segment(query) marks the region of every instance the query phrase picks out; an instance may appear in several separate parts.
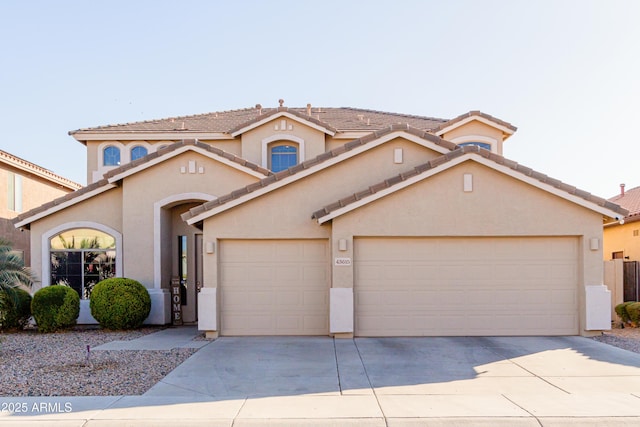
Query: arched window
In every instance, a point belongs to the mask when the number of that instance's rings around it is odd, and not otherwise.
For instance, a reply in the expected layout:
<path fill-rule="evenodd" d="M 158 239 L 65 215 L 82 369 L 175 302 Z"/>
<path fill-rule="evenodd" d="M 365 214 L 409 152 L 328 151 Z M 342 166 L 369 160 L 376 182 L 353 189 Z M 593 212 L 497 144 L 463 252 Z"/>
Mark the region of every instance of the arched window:
<path fill-rule="evenodd" d="M 274 172 L 278 172 L 286 169 L 290 167 L 295 166 L 298 162 L 298 150 L 296 146 L 288 145 L 279 145 L 271 147 L 270 153 L 270 169 Z"/>
<path fill-rule="evenodd" d="M 488 150 L 491 151 L 491 144 L 487 143 L 479 142 L 466 142 L 464 143 L 459 143 L 458 146 L 463 147 L 463 146 L 474 145 Z"/>
<path fill-rule="evenodd" d="M 93 229 L 87 229 L 79 228 L 65 231 L 56 235 L 49 240 L 50 246 L 50 284 L 65 284 L 76 290 L 82 299 L 88 299 L 94 285 L 102 280 L 116 276 L 116 243 L 114 237 L 104 232 Z"/>
<path fill-rule="evenodd" d="M 113 146 L 109 146 L 103 149 L 103 166 L 116 166 L 120 165 L 120 149 Z"/>
<path fill-rule="evenodd" d="M 146 156 L 148 152 L 146 148 L 142 146 L 136 146 L 131 149 L 131 159 L 132 161 L 142 157 Z"/>

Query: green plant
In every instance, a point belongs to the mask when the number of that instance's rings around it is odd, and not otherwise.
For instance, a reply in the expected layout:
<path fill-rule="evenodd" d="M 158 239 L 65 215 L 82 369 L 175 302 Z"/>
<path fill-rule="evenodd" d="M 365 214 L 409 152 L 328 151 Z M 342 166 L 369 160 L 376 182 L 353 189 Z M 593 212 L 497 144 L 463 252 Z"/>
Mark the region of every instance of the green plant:
<path fill-rule="evenodd" d="M 12 245 L 7 241 L 0 238 L 0 311 L 6 311 L 9 307 L 18 305 L 18 296 L 15 290 L 21 287 L 29 289 L 35 280 L 35 276 L 31 270 L 25 267 L 22 258 L 12 250 Z"/>
<path fill-rule="evenodd" d="M 626 309 L 626 307 L 635 302 L 623 302 L 623 303 L 616 305 L 614 309 L 616 313 L 620 318 L 623 324 L 626 324 L 630 322 L 629 314 L 628 313 Z"/>
<path fill-rule="evenodd" d="M 42 288 L 34 294 L 31 304 L 31 310 L 37 325 L 40 332 L 50 332 L 74 326 L 79 315 L 79 306 L 80 306 L 78 293 L 73 289 L 67 286 L 59 285 L 53 285 Z"/>
<path fill-rule="evenodd" d="M 0 310 L 0 330 L 5 329 L 23 329 L 28 323 L 31 316 L 31 304 L 32 298 L 28 291 L 21 288 L 15 288 L 13 292 L 15 293 L 14 298 L 8 298 L 8 303 L 5 309 Z M 0 292 L 7 292 L 1 290 Z"/>
<path fill-rule="evenodd" d="M 110 278 L 97 283 L 93 288 L 90 298 L 91 315 L 99 322 L 102 327 L 109 329 L 132 329 L 140 327 L 149 314 L 151 307 L 151 301 L 147 289 L 137 281 L 126 278 Z"/>
<path fill-rule="evenodd" d="M 630 302 L 632 303 L 625 305 L 625 309 L 628 314 L 629 319 L 631 324 L 636 327 L 640 324 L 640 302 Z"/>

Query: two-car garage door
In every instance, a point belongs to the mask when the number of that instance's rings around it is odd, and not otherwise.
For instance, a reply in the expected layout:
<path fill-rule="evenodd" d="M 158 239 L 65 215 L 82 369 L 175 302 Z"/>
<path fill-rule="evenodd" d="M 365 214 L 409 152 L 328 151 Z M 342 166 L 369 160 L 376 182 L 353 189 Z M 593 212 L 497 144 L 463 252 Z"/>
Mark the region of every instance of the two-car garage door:
<path fill-rule="evenodd" d="M 573 335 L 578 333 L 577 273 L 578 249 L 577 237 L 523 237 L 519 238 L 361 238 L 355 240 L 355 332 L 357 336 L 550 335 Z"/>

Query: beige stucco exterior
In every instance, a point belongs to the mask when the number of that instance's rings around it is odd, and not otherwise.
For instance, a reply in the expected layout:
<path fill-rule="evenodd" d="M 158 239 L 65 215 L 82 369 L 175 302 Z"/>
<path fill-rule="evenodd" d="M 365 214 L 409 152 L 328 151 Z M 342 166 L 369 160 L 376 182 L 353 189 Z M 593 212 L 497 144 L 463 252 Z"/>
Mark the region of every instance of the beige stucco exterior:
<path fill-rule="evenodd" d="M 627 220 L 623 225 L 618 222 L 605 226 L 604 231 L 604 244 L 603 255 L 605 262 L 614 258 L 612 254 L 622 252 L 622 256 L 625 260 L 634 261 L 640 261 L 640 222 Z"/>
<path fill-rule="evenodd" d="M 80 187 L 79 184 L 74 183 L 36 165 L 4 152 L 0 151 L 0 235 L 11 243 L 13 250 L 22 253 L 25 265 L 31 266 L 30 233 L 24 230 L 16 230 L 10 221 L 20 214 L 66 194 Z M 15 200 L 10 203 L 9 197 Z"/>
<path fill-rule="evenodd" d="M 148 323 L 170 323 L 169 282 L 177 273 L 179 263 L 178 236 L 186 236 L 189 303 L 183 309 L 184 321 L 195 322 L 210 335 L 293 334 L 353 336 L 358 307 L 353 293 L 357 286 L 358 242 L 372 242 L 383 259 L 387 240 L 413 239 L 420 242 L 455 240 L 478 245 L 507 241 L 532 247 L 539 242 L 564 249 L 563 257 L 570 271 L 558 292 L 570 297 L 561 308 L 569 310 L 570 326 L 555 329 L 552 323 L 544 333 L 589 334 L 598 329 L 590 326 L 585 287 L 602 285 L 602 217 L 616 215 L 610 209 L 557 188 L 502 163 L 502 142 L 515 128 L 475 113 L 444 128 L 444 138 L 462 142 L 491 142 L 492 153 L 459 149 L 452 143 L 407 127 L 387 127 L 372 134 L 362 129 L 339 131 L 283 110 L 269 116 L 261 116 L 224 134 L 200 134 L 200 142 L 181 143 L 175 135 L 152 132 L 99 138 L 96 130 L 86 132 L 87 157 L 88 182 L 95 182 L 96 188 L 60 207 L 38 212 L 22 222 L 31 229 L 35 269 L 43 273 L 42 285 L 48 285 L 48 239 L 60 231 L 80 226 L 102 230 L 116 237 L 118 273 L 145 284 L 152 297 L 152 312 Z M 273 176 L 269 171 L 269 149 L 275 144 L 290 144 L 298 147 L 298 160 L 307 162 Z M 111 144 L 122 149 L 120 167 L 102 167 L 102 150 Z M 129 149 L 137 145 L 145 146 L 153 155 L 129 164 Z M 327 216 L 312 216 L 326 206 L 339 206 Z M 543 258 L 531 260 L 539 269 Z M 417 329 L 405 331 L 409 335 L 421 334 Z M 157 153 L 158 147 L 178 142 Z M 225 150 L 222 154 L 201 144 Z M 197 295 L 195 281 L 204 288 Z M 544 288 L 553 294 L 553 283 Z M 510 292 L 518 292 L 515 282 Z"/>

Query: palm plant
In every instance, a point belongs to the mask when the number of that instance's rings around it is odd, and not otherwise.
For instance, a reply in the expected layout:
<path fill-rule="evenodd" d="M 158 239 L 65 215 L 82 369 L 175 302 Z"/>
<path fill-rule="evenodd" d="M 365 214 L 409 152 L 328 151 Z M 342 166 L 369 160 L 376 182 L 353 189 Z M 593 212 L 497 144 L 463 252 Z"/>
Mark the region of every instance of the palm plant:
<path fill-rule="evenodd" d="M 35 276 L 29 268 L 25 267 L 23 261 L 20 256 L 13 252 L 11 243 L 5 240 L 0 238 L 0 311 L 4 311 L 9 307 L 17 303 L 17 297 L 15 289 L 20 287 L 24 289 L 30 288 L 35 280 Z"/>

